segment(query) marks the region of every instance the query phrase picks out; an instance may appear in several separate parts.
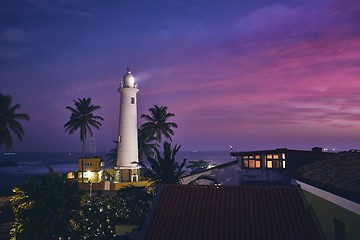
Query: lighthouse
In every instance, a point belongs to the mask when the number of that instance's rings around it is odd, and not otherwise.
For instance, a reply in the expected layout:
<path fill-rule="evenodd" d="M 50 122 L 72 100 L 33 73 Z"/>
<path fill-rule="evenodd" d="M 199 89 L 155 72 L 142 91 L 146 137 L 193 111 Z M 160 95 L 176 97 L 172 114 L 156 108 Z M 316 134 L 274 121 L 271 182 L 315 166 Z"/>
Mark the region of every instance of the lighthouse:
<path fill-rule="evenodd" d="M 138 145 L 137 122 L 137 100 L 136 95 L 139 90 L 136 83 L 131 71 L 127 68 L 127 72 L 124 76 L 121 82 L 118 90 L 120 94 L 119 128 L 118 135 L 118 144 L 117 161 L 115 169 L 115 180 L 119 182 L 134 182 L 139 181 L 140 169 L 136 163 L 133 162 L 138 162 Z"/>

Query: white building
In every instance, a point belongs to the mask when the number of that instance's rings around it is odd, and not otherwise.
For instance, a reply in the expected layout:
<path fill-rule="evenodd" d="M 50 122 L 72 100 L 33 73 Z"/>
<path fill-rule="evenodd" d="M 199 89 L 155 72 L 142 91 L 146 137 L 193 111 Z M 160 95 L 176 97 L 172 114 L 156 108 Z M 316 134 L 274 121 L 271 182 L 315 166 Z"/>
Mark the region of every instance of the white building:
<path fill-rule="evenodd" d="M 116 172 L 115 180 L 121 182 L 132 182 L 139 181 L 140 169 L 136 163 L 133 162 L 138 162 L 138 145 L 137 122 L 137 100 L 136 95 L 139 90 L 136 83 L 134 78 L 129 69 L 127 71 L 121 82 L 118 90 L 120 94 L 120 108 L 119 125 L 118 144 L 117 163 L 115 168 Z"/>

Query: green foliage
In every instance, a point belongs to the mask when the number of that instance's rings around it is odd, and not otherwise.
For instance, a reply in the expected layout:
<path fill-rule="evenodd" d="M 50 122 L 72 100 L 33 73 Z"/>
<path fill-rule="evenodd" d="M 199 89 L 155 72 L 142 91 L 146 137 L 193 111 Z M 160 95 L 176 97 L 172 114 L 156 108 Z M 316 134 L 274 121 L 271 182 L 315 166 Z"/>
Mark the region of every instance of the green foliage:
<path fill-rule="evenodd" d="M 180 165 L 176 162 L 175 157 L 181 146 L 174 145 L 174 148 L 171 148 L 171 143 L 165 142 L 163 146 L 164 148 L 163 156 L 162 157 L 158 149 L 156 149 L 156 158 L 148 157 L 148 160 L 150 164 L 150 169 L 144 163 L 138 163 L 145 168 L 145 176 L 152 180 L 156 185 L 161 184 L 175 184 L 179 183 L 181 177 L 185 171 L 184 167 L 186 163 L 185 158 Z"/>
<path fill-rule="evenodd" d="M 138 153 L 139 161 L 143 163 L 144 157 L 146 158 L 153 155 L 153 154 L 155 150 L 155 139 L 153 136 L 149 136 L 142 128 L 138 129 Z M 105 156 L 105 157 L 109 165 L 115 166 L 117 161 L 118 143 L 117 141 L 112 141 L 115 143 L 115 147 L 110 150 Z"/>
<path fill-rule="evenodd" d="M 123 224 L 142 224 L 146 217 L 151 206 L 151 203 L 153 199 L 153 195 L 148 192 L 145 187 L 137 187 L 131 186 L 120 190 L 117 192 L 117 196 L 116 198 L 118 203 L 119 216 L 116 223 Z"/>
<path fill-rule="evenodd" d="M 148 136 L 153 137 L 155 138 L 157 147 L 161 141 L 163 136 L 167 139 L 172 140 L 171 136 L 174 135 L 172 128 L 177 128 L 177 124 L 173 122 L 167 122 L 170 118 L 175 116 L 175 114 L 167 112 L 167 108 L 166 106 L 162 106 L 154 105 L 153 107 L 149 108 L 149 110 L 150 114 L 142 114 L 141 118 L 145 119 L 146 122 L 141 126 L 141 128 Z"/>
<path fill-rule="evenodd" d="M 115 144 L 115 147 L 110 150 L 105 156 L 106 162 L 107 160 L 107 164 L 110 165 L 115 166 L 117 161 L 118 144 L 117 140 L 112 142 Z"/>
<path fill-rule="evenodd" d="M 138 130 L 138 151 L 139 161 L 142 162 L 144 161 L 144 156 L 145 158 L 145 159 L 151 156 L 153 156 L 156 146 L 155 142 L 156 140 L 154 136 L 150 135 L 142 128 L 141 128 L 139 129 Z"/>
<path fill-rule="evenodd" d="M 119 190 L 115 196 L 97 196 L 91 199 L 87 204 L 83 206 L 80 217 L 78 221 L 79 231 L 79 237 L 89 239 L 109 239 L 109 237 L 114 236 L 115 230 L 115 225 L 119 224 L 130 225 L 140 225 L 144 222 L 150 208 L 153 196 L 151 194 L 147 193 L 144 187 L 130 187 Z"/>
<path fill-rule="evenodd" d="M 112 195 L 96 195 L 86 202 L 82 201 L 85 198 L 75 182 L 67 182 L 65 176 L 61 174 L 57 174 L 49 167 L 50 173 L 42 176 L 30 177 L 23 187 L 14 188 L 15 195 L 11 198 L 11 202 L 15 218 L 15 223 L 11 231 L 11 239 L 23 240 L 32 239 L 42 240 L 63 239 L 108 239 L 115 235 L 115 225 L 119 224 L 130 225 L 141 225 L 144 221 L 150 209 L 153 196 L 147 192 L 144 187 L 130 187 L 117 191 L 117 193 Z"/>
<path fill-rule="evenodd" d="M 22 187 L 16 187 L 12 190 L 15 194 L 11 199 L 15 219 L 15 223 L 11 231 L 11 238 L 19 240 L 24 239 L 35 239 L 42 240 L 55 239 L 73 237 L 76 231 L 75 226 L 73 221 L 76 217 L 80 208 L 80 200 L 82 195 L 76 183 L 70 183 L 66 181 L 66 176 L 61 174 L 56 174 L 53 169 L 49 168 L 50 173 L 42 176 L 30 177 Z"/>
<path fill-rule="evenodd" d="M 100 106 L 93 105 L 91 102 L 91 98 L 84 98 L 82 99 L 78 98 L 78 101 L 74 100 L 75 108 L 68 106 L 65 108 L 71 111 L 70 120 L 64 125 L 65 131 L 71 135 L 76 131 L 80 129 L 79 134 L 80 132 L 80 139 L 82 143 L 82 159 L 84 158 L 84 154 L 85 140 L 87 137 L 88 133 L 92 135 L 93 133 L 91 127 L 94 127 L 98 129 L 103 125 L 99 122 L 104 120 L 102 117 L 93 115 L 93 112 L 101 108 Z M 82 162 L 82 182 L 84 181 L 83 174 L 83 159 Z"/>
<path fill-rule="evenodd" d="M 22 125 L 19 120 L 25 120 L 29 121 L 29 115 L 22 113 L 16 113 L 17 110 L 20 109 L 20 104 L 16 104 L 12 107 L 12 99 L 10 95 L 2 95 L 0 92 L 0 147 L 3 146 L 5 147 L 6 151 L 9 151 L 13 143 L 13 138 L 12 140 L 11 131 L 15 134 L 20 141 L 22 141 L 24 135 L 24 131 Z"/>
<path fill-rule="evenodd" d="M 66 132 L 69 132 L 69 134 L 72 134 L 80 128 L 80 141 L 84 141 L 89 133 L 92 134 L 92 130 L 91 127 L 94 127 L 98 129 L 102 126 L 100 120 L 103 121 L 103 118 L 99 116 L 93 116 L 93 112 L 101 108 L 100 106 L 96 106 L 91 103 L 91 98 L 84 98 L 82 99 L 78 98 L 78 101 L 74 100 L 75 108 L 68 106 L 65 108 L 71 111 L 70 119 L 64 126 Z"/>

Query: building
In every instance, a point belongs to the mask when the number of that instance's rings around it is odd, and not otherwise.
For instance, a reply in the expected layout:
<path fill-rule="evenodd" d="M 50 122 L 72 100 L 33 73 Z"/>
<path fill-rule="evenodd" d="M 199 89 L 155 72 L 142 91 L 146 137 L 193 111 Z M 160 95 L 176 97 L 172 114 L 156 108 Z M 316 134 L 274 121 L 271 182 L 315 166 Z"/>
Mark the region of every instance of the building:
<path fill-rule="evenodd" d="M 299 169 L 299 173 L 296 177 L 296 181 L 301 187 L 307 200 L 311 205 L 319 220 L 325 235 L 328 240 L 354 240 L 359 239 L 360 233 L 360 152 L 344 152 L 331 156 L 327 159 L 319 161 Z"/>
<path fill-rule="evenodd" d="M 205 174 L 214 176 L 219 184 L 236 185 L 248 182 L 276 183 L 289 183 L 291 178 L 296 173 L 296 169 L 322 159 L 334 153 L 322 152 L 321 148 L 315 148 L 311 151 L 297 150 L 293 150 L 285 148 L 278 148 L 273 150 L 247 151 L 242 152 L 238 151 L 231 152 L 231 156 L 237 160 L 211 168 L 204 172 L 187 176 L 182 179 L 182 184 L 187 184 L 200 175 Z M 207 182 L 203 181 L 204 185 Z"/>
<path fill-rule="evenodd" d="M 234 239 L 261 240 L 311 240 L 324 239 L 321 231 L 316 222 L 315 216 L 304 200 L 299 187 L 289 186 L 268 186 L 252 185 L 232 186 L 168 185 L 159 190 L 157 198 L 142 229 L 140 239 L 173 240 L 185 239 L 190 240 Z"/>
<path fill-rule="evenodd" d="M 93 157 L 95 158 L 79 158 L 78 163 L 78 171 L 68 173 L 67 176 L 68 179 L 73 179 L 75 178 L 75 174 L 77 174 L 78 182 L 91 183 L 98 183 L 102 181 L 104 173 L 103 169 L 104 163 L 101 158 L 97 157 Z M 84 181 L 82 181 L 82 163 L 83 163 L 83 167 L 84 175 L 83 173 L 84 179 Z"/>
<path fill-rule="evenodd" d="M 120 182 L 135 182 L 140 180 L 140 169 L 138 165 L 133 162 L 138 162 L 138 144 L 137 121 L 137 100 L 136 95 L 139 90 L 131 72 L 128 68 L 127 71 L 121 82 L 118 90 L 121 96 L 120 103 L 119 125 L 118 138 L 118 148 L 117 159 L 115 175 L 115 181 Z"/>

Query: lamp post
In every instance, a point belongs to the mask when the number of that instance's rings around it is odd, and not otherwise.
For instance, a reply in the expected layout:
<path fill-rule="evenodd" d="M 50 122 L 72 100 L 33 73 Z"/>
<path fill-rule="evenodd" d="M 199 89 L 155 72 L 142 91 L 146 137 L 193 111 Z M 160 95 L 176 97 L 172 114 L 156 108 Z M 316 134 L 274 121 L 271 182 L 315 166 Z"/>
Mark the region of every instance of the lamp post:
<path fill-rule="evenodd" d="M 92 195 L 92 183 L 90 179 L 89 181 L 89 195 L 90 199 Z"/>

